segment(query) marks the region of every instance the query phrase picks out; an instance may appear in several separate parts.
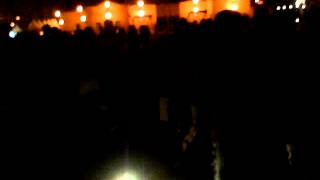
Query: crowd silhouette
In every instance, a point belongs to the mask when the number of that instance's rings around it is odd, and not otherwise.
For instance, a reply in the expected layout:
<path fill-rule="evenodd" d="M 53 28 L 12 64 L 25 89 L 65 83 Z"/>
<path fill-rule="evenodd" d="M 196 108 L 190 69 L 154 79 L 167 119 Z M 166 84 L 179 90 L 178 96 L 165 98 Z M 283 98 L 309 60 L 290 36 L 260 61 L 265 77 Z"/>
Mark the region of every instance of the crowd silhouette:
<path fill-rule="evenodd" d="M 253 18 L 229 11 L 220 12 L 215 18 L 192 23 L 180 18 L 159 19 L 153 34 L 148 26 L 121 28 L 108 21 L 98 27 L 98 33 L 89 27 L 70 33 L 47 26 L 42 27 L 43 37 L 37 32 L 21 32 L 13 39 L 8 37 L 9 27 L 5 24 L 1 24 L 0 36 L 1 60 L 7 70 L 2 73 L 1 105 L 8 115 L 18 112 L 29 118 L 28 122 L 15 124 L 10 121 L 8 126 L 25 135 L 16 140 L 16 145 L 27 141 L 30 148 L 41 146 L 40 150 L 14 154 L 13 167 L 19 166 L 20 161 L 36 163 L 31 169 L 41 167 L 38 172 L 25 169 L 35 177 L 53 179 L 66 169 L 68 174 L 77 179 L 85 179 L 99 174 L 98 169 L 122 154 L 130 156 L 144 155 L 163 165 L 164 173 L 158 173 L 158 179 L 211 179 L 215 176 L 214 163 L 217 153 L 212 153 L 218 145 L 220 158 L 224 160 L 219 173 L 222 180 L 237 179 L 318 179 L 316 160 L 317 128 L 312 120 L 316 120 L 317 109 L 312 103 L 317 101 L 317 72 L 312 65 L 302 61 L 313 55 L 313 45 L 319 37 L 319 9 L 310 9 L 301 19 L 301 23 L 295 23 L 295 14 L 268 14 L 268 10 L 258 9 Z M 168 122 L 159 121 L 159 97 L 168 97 Z M 292 163 L 288 159 L 286 147 L 289 143 L 293 148 Z M 192 122 L 192 105 L 197 108 L 196 123 Z M 151 160 L 144 159 L 142 164 L 152 164 Z M 11 62 L 21 56 L 19 63 Z M 42 153 L 47 153 L 41 158 L 36 158 Z M 146 171 L 156 167 L 145 167 Z M 304 59 L 294 60 L 293 57 Z M 38 137 L 45 137 L 44 141 Z M 34 127 L 40 124 L 40 128 Z M 55 153 L 50 153 L 54 149 Z"/>

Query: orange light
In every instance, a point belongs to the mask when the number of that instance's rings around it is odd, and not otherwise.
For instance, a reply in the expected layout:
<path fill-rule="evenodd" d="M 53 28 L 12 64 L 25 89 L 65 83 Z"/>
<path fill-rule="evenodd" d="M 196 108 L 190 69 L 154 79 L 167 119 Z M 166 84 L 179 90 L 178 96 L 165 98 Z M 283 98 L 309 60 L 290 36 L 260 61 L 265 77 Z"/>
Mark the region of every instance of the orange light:
<path fill-rule="evenodd" d="M 40 31 L 39 34 L 40 36 L 44 36 L 44 31 Z"/>
<path fill-rule="evenodd" d="M 239 9 L 239 5 L 235 2 L 231 2 L 233 3 L 228 4 L 227 9 L 233 11 L 238 11 Z"/>
<path fill-rule="evenodd" d="M 197 6 L 193 7 L 192 11 L 195 13 L 198 13 L 199 12 L 199 8 L 200 7 Z"/>
<path fill-rule="evenodd" d="M 16 21 L 20 21 L 21 19 L 21 17 L 20 16 L 16 16 Z"/>
<path fill-rule="evenodd" d="M 64 19 L 59 19 L 58 23 L 59 23 L 60 26 L 63 26 L 65 22 Z"/>
<path fill-rule="evenodd" d="M 57 12 L 56 10 L 54 14 L 56 18 L 60 18 L 62 14 L 60 10 L 57 10 Z"/>
<path fill-rule="evenodd" d="M 112 13 L 108 11 L 108 12 L 105 13 L 105 19 L 110 20 L 112 19 Z"/>
<path fill-rule="evenodd" d="M 139 10 L 137 14 L 138 14 L 139 17 L 144 17 L 145 15 L 145 11 L 141 9 L 142 10 Z"/>
<path fill-rule="evenodd" d="M 139 7 L 143 7 L 144 5 L 144 1 L 143 0 L 139 0 L 137 3 L 137 4 Z"/>
<path fill-rule="evenodd" d="M 82 15 L 80 18 L 80 20 L 83 24 L 84 23 L 88 20 L 87 19 L 86 15 Z"/>
<path fill-rule="evenodd" d="M 82 13 L 84 9 L 82 5 L 78 5 L 76 8 L 76 10 L 78 13 Z"/>
<path fill-rule="evenodd" d="M 109 1 L 105 1 L 104 5 L 106 9 L 107 8 L 110 8 L 111 6 L 111 2 Z"/>

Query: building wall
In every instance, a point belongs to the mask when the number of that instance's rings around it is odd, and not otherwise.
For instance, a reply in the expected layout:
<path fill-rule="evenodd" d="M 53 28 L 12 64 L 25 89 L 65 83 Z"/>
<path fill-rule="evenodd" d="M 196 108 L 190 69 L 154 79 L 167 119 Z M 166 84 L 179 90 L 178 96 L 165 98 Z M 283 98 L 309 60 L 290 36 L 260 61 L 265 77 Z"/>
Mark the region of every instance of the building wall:
<path fill-rule="evenodd" d="M 129 25 L 133 25 L 137 28 L 138 28 L 143 25 L 148 26 L 149 26 L 151 30 L 153 30 L 156 24 L 157 20 L 157 8 L 155 4 L 145 4 L 143 8 L 141 8 L 145 11 L 145 15 L 144 17 L 140 17 L 137 15 L 139 8 L 137 5 L 129 5 L 129 9 L 128 7 L 129 13 Z"/>
<path fill-rule="evenodd" d="M 204 0 L 200 1 L 198 5 L 199 9 L 199 13 L 193 13 L 192 10 L 194 6 L 192 0 L 187 1 L 181 2 L 180 1 L 179 6 L 180 17 L 183 18 L 184 18 L 191 22 L 194 21 L 200 22 L 202 19 L 208 19 L 213 17 L 213 11 L 212 4 L 212 0 Z"/>
<path fill-rule="evenodd" d="M 111 2 L 111 6 L 110 6 L 109 10 L 112 14 L 112 16 L 111 21 L 116 25 L 118 25 L 122 27 L 127 27 L 128 25 L 128 10 L 126 5 L 124 5 L 116 3 Z M 97 23 L 99 23 L 102 25 L 103 25 L 106 19 L 105 18 L 105 14 L 107 11 L 108 10 L 104 7 L 104 3 L 102 3 L 96 6 L 88 7 L 87 11 L 88 15 L 88 18 L 87 25 L 92 27 L 95 28 L 97 27 Z"/>
<path fill-rule="evenodd" d="M 213 6 L 213 16 L 214 16 L 220 12 L 224 10 L 230 10 L 230 7 L 232 3 L 237 4 L 239 8 L 238 11 L 239 12 L 242 14 L 246 14 L 250 16 L 254 15 L 253 14 L 253 8 L 251 7 L 250 0 L 212 0 Z"/>
<path fill-rule="evenodd" d="M 136 4 L 130 5 L 111 2 L 111 6 L 109 9 L 112 14 L 112 19 L 113 23 L 126 28 L 130 25 L 134 25 L 138 28 L 142 25 L 149 26 L 153 33 L 155 26 L 157 22 L 157 17 L 162 17 L 179 16 L 182 18 L 186 18 L 190 22 L 196 21 L 199 22 L 203 19 L 215 18 L 216 14 L 231 7 L 230 4 L 237 4 L 239 8 L 238 11 L 243 14 L 253 15 L 253 10 L 250 4 L 250 0 L 200 0 L 198 5 L 200 12 L 198 13 L 193 13 L 192 9 L 194 6 L 192 0 L 189 0 L 178 3 L 158 4 L 145 4 L 143 8 L 142 8 L 145 12 L 145 16 L 140 18 L 137 14 L 139 8 Z M 74 10 L 75 11 L 62 12 L 62 17 L 66 23 L 60 28 L 66 31 L 74 31 L 78 23 L 82 29 L 89 26 L 97 30 L 97 23 L 103 24 L 105 20 L 105 14 L 108 10 L 104 7 L 104 3 L 101 3 L 95 6 L 85 7 L 84 12 L 82 13 L 78 13 Z M 87 15 L 87 22 L 83 23 L 80 22 L 80 15 Z"/>
<path fill-rule="evenodd" d="M 169 4 L 158 4 L 157 7 L 157 17 L 178 17 L 180 14 L 179 3 L 171 3 Z"/>

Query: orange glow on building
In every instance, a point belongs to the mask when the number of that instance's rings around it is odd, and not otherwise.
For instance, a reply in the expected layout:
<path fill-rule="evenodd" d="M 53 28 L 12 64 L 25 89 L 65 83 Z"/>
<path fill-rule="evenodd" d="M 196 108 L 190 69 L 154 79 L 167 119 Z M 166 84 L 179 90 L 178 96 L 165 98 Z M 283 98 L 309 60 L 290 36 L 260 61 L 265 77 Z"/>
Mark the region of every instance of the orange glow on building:
<path fill-rule="evenodd" d="M 230 2 L 232 3 L 228 3 L 227 6 L 227 10 L 236 11 L 240 10 L 239 9 L 239 6 L 237 2 Z"/>
<path fill-rule="evenodd" d="M 242 14 L 253 15 L 253 10 L 251 6 L 251 0 L 189 0 L 176 3 L 171 3 L 149 4 L 142 0 L 135 0 L 136 4 L 128 4 L 112 2 L 108 0 L 94 6 L 83 7 L 82 5 L 78 5 L 75 10 L 69 11 L 64 11 L 63 13 L 59 10 L 54 12 L 55 21 L 58 27 L 66 31 L 74 31 L 78 27 L 82 28 L 89 26 L 98 32 L 98 26 L 103 26 L 105 21 L 108 20 L 112 21 L 114 25 L 126 28 L 133 24 L 137 29 L 142 25 L 149 26 L 152 33 L 157 22 L 157 17 L 167 17 L 178 16 L 186 19 L 190 22 L 199 22 L 203 19 L 213 19 L 220 12 L 224 10 L 231 10 L 236 11 Z M 38 27 L 41 23 L 34 21 L 32 25 L 34 27 Z M 254 0 L 255 3 L 263 2 L 263 0 Z M 292 6 L 288 6 L 289 9 Z"/>

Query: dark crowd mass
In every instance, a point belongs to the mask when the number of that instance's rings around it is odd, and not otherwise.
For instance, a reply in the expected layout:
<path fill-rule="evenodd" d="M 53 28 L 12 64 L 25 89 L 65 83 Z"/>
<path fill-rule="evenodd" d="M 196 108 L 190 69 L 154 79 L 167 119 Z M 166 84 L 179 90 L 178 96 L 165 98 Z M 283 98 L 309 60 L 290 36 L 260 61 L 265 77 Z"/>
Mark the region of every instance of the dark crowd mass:
<path fill-rule="evenodd" d="M 0 36 L 1 64 L 1 98 L 3 151 L 1 160 L 10 179 L 20 179 L 29 176 L 34 179 L 114 179 L 119 173 L 128 170 L 121 180 L 151 179 L 212 180 L 248 179 L 252 180 L 299 179 L 315 180 L 320 178 L 318 171 L 319 163 L 318 138 L 319 132 L 317 122 L 319 115 L 317 106 L 319 98 L 318 77 L 318 58 L 320 23 L 320 9 L 311 9 L 300 18 L 300 23 L 295 23 L 296 15 L 278 13 L 270 14 L 266 10 L 258 9 L 252 18 L 230 11 L 222 11 L 213 19 L 203 20 L 199 23 L 192 23 L 175 17 L 159 19 L 154 34 L 147 26 L 122 28 L 107 20 L 97 33 L 91 28 L 79 29 L 71 33 L 47 26 L 42 27 L 43 36 L 37 32 L 23 31 L 14 38 L 8 36 L 9 24 L 1 24 Z M 166 118 L 158 120 L 162 112 L 162 102 L 165 106 Z"/>

